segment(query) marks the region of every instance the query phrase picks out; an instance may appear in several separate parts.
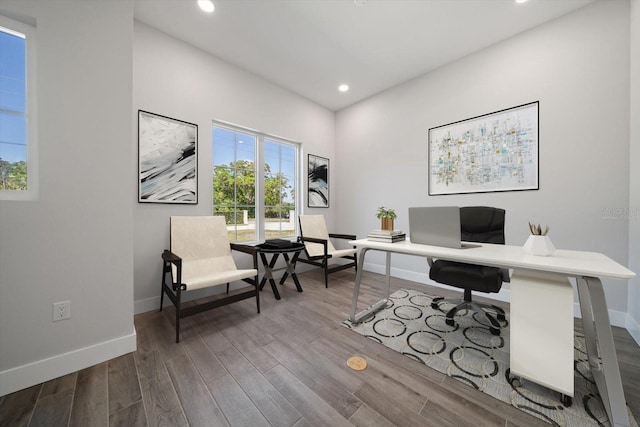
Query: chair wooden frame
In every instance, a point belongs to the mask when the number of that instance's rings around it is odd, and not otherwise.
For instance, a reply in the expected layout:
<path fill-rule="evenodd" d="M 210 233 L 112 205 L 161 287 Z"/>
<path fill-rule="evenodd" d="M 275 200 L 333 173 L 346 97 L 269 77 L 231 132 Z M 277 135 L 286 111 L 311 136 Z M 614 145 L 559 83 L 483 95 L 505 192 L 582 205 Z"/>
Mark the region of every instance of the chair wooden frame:
<path fill-rule="evenodd" d="M 335 256 L 330 251 L 329 239 L 356 240 L 356 235 L 348 234 L 328 233 L 329 240 L 315 237 L 304 237 L 302 223 L 299 218 L 300 224 L 300 234 L 298 241 L 305 244 L 305 252 L 306 259 L 301 257 L 297 261 L 319 267 L 324 270 L 325 282 L 325 287 L 328 288 L 328 275 L 331 273 L 351 268 L 353 266 L 357 272 L 357 255 L 355 246 L 352 253 L 344 255 Z M 322 245 L 323 249 L 322 254 L 318 255 L 311 255 L 308 251 L 306 243 L 314 243 Z M 351 260 L 344 264 L 337 264 L 330 266 L 328 260 L 332 258 L 339 258 Z"/>
<path fill-rule="evenodd" d="M 164 250 L 162 254 L 162 275 L 161 288 L 160 311 L 163 309 L 164 297 L 165 292 L 175 307 L 175 319 L 176 343 L 179 343 L 180 325 L 180 319 L 208 310 L 256 296 L 257 312 L 260 313 L 260 309 L 258 273 L 257 251 L 253 247 L 230 243 L 230 250 L 234 250 L 251 255 L 253 260 L 253 267 L 256 276 L 250 277 L 238 278 L 241 280 L 252 285 L 252 289 L 235 294 L 198 304 L 183 307 L 182 302 L 183 292 L 187 292 L 187 286 L 183 281 L 183 259 L 179 256 L 170 250 Z M 226 283 L 226 293 L 229 293 L 229 282 L 222 282 L 220 283 L 214 283 L 206 287 L 218 286 Z M 167 284 L 167 274 L 171 278 Z"/>

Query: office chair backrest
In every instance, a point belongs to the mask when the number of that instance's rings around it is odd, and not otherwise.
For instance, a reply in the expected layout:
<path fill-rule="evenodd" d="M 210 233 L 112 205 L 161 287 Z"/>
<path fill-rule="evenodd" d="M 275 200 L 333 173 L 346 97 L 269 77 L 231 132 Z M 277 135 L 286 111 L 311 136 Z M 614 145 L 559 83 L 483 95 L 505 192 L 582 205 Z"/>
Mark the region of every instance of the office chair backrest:
<path fill-rule="evenodd" d="M 505 210 L 499 208 L 480 206 L 473 206 L 469 207 L 460 207 L 461 234 L 462 241 L 499 244 L 505 244 L 504 226 L 505 224 Z"/>

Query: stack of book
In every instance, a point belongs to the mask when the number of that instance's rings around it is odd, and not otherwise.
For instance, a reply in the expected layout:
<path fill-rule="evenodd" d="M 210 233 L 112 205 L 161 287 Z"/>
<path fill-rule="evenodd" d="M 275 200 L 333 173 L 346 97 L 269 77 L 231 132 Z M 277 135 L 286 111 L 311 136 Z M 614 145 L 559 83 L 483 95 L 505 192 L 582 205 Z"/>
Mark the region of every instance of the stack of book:
<path fill-rule="evenodd" d="M 393 243 L 406 240 L 406 234 L 399 230 L 395 230 L 391 231 L 387 230 L 372 230 L 368 235 L 368 240 L 374 241 Z"/>

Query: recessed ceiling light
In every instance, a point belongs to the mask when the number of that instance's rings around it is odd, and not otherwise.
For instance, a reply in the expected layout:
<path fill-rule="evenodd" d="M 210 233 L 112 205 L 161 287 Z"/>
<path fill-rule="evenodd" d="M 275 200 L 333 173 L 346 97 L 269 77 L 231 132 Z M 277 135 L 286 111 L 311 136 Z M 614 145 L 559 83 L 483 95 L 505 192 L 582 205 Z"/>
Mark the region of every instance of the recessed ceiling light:
<path fill-rule="evenodd" d="M 198 0 L 198 6 L 204 11 L 208 13 L 212 13 L 215 9 L 215 7 L 212 1 L 210 0 Z"/>
<path fill-rule="evenodd" d="M 341 92 L 345 92 L 349 90 L 349 86 L 346 84 L 341 84 L 338 88 L 339 91 Z"/>
<path fill-rule="evenodd" d="M 529 0 L 515 0 L 517 4 L 518 3 L 524 3 L 528 1 Z"/>

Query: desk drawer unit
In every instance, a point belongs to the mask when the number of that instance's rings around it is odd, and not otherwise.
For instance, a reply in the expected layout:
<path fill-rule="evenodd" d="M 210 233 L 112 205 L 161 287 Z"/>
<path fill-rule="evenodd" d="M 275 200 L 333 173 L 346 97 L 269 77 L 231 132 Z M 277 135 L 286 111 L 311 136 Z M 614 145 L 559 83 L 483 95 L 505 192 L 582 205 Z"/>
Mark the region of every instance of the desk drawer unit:
<path fill-rule="evenodd" d="M 574 397 L 574 349 L 573 288 L 568 278 L 563 275 L 525 270 L 517 270 L 512 275 L 510 289 L 511 308 L 510 335 L 510 368 L 512 374 L 529 380 L 559 392 L 570 397 Z"/>

